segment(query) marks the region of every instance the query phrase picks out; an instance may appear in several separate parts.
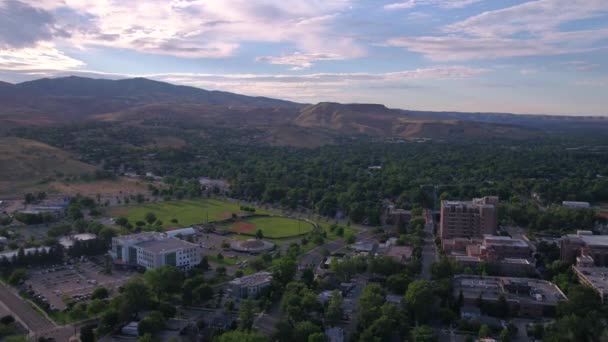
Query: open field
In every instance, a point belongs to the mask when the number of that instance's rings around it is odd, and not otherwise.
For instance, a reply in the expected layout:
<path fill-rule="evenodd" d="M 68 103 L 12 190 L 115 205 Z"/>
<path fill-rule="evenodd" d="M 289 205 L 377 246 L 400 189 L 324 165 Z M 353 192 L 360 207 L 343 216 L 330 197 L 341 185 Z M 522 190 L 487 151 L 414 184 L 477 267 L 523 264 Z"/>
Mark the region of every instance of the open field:
<path fill-rule="evenodd" d="M 307 233 L 311 231 L 314 227 L 309 223 L 304 221 L 281 217 L 255 217 L 249 219 L 229 224 L 224 227 L 219 227 L 237 233 L 255 234 L 258 229 L 262 230 L 263 234 L 265 238 L 285 238 Z"/>
<path fill-rule="evenodd" d="M 140 220 L 144 220 L 145 215 L 150 212 L 154 213 L 158 219 L 163 222 L 163 227 L 185 227 L 206 222 L 213 222 L 223 220 L 229 218 L 234 214 L 240 214 L 241 212 L 239 204 L 235 202 L 230 202 L 211 199 L 202 199 L 200 200 L 184 200 L 165 202 L 151 203 L 135 206 L 130 206 L 116 207 L 109 209 L 108 215 L 116 218 L 120 217 L 124 217 L 133 223 Z M 256 213 L 264 214 L 269 213 L 261 209 L 257 209 Z M 174 218 L 179 221 L 177 223 L 171 222 Z"/>

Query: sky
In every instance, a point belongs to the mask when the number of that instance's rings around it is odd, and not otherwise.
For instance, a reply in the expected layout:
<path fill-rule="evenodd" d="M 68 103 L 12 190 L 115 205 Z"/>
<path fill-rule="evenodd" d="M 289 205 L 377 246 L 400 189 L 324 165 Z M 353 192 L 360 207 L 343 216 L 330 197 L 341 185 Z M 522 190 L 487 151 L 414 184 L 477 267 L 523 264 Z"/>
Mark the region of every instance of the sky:
<path fill-rule="evenodd" d="M 585 115 L 608 115 L 608 0 L 194 0 L 0 0 L 0 81 L 16 83 L 39 78 L 73 75 L 101 78 L 142 77 L 208 89 L 279 98 L 305 103 L 325 101 L 368 103 L 379 103 L 402 109 Z"/>

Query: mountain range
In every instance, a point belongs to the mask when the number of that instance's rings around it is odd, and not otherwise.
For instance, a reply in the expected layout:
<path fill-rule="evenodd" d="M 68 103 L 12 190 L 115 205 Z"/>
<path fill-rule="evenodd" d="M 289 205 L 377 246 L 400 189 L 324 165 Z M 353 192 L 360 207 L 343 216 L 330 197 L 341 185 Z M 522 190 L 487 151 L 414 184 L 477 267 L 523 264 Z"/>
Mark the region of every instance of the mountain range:
<path fill-rule="evenodd" d="M 297 132 L 297 136 L 325 143 L 332 140 L 330 136 L 361 134 L 370 136 L 444 139 L 474 137 L 504 137 L 517 138 L 533 136 L 548 130 L 608 128 L 608 117 L 598 117 L 529 115 L 494 113 L 433 112 L 390 109 L 380 104 L 344 104 L 334 103 L 304 104 L 263 97 L 254 97 L 219 91 L 210 91 L 194 87 L 182 86 L 141 78 L 114 80 L 72 77 L 47 78 L 15 84 L 0 82 L 0 127 L 7 129 L 27 125 L 53 125 L 76 122 L 95 121 L 117 122 L 127 124 L 174 122 L 244 128 L 256 128 L 267 131 L 270 136 L 267 140 L 280 145 L 287 132 Z M 291 136 L 289 144 L 299 145 Z"/>

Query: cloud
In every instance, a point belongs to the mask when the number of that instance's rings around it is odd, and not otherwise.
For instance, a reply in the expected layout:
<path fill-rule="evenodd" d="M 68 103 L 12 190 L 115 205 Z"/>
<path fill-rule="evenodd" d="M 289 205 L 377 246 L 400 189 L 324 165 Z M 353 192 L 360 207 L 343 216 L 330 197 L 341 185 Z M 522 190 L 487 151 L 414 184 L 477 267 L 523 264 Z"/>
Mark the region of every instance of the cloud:
<path fill-rule="evenodd" d="M 42 77 L 59 77 L 73 75 L 89 77 L 115 79 L 133 77 L 144 77 L 176 84 L 193 86 L 211 90 L 221 90 L 251 95 L 283 98 L 298 101 L 305 101 L 322 98 L 329 100 L 352 100 L 350 96 L 353 88 L 367 89 L 372 88 L 392 89 L 419 88 L 420 82 L 429 81 L 444 81 L 469 79 L 490 71 L 486 69 L 452 65 L 382 73 L 313 73 L 298 75 L 278 74 L 220 74 L 186 73 L 142 74 L 123 75 L 76 69 L 72 70 L 58 70 L 24 69 L 31 75 L 30 79 Z M 2 63 L 0 58 L 0 74 L 2 70 Z"/>
<path fill-rule="evenodd" d="M 485 12 L 441 28 L 442 35 L 414 37 L 395 37 L 387 40 L 386 45 L 404 48 L 422 54 L 429 59 L 437 61 L 461 61 L 479 59 L 493 59 L 509 57 L 537 56 L 587 52 L 602 46 L 608 38 L 608 27 L 601 27 L 591 30 L 581 30 L 561 31 L 563 25 L 574 21 L 602 17 L 608 15 L 608 2 L 601 0 L 537 0 L 503 9 Z"/>
<path fill-rule="evenodd" d="M 10 48 L 0 49 L 0 70 L 21 71 L 28 72 L 49 70 L 52 72 L 64 70 L 69 70 L 83 67 L 84 63 L 78 60 L 71 58 L 60 51 L 51 43 L 40 43 L 34 47 L 20 48 Z"/>
<path fill-rule="evenodd" d="M 332 31 L 332 24 L 341 13 L 349 10 L 352 0 L 320 0 L 289 2 L 278 0 L 158 0 L 136 1 L 100 0 L 27 0 L 33 6 L 38 6 L 57 15 L 71 34 L 69 42 L 82 48 L 90 46 L 102 46 L 132 49 L 142 52 L 190 58 L 222 58 L 234 55 L 243 43 L 249 42 L 278 43 L 288 43 L 304 53 L 315 53 L 319 51 L 347 56 L 349 50 L 361 51 L 362 47 L 349 37 L 336 37 L 333 41 L 326 38 Z"/>
<path fill-rule="evenodd" d="M 29 5 L 16 0 L 0 1 L 0 41 L 0 48 L 21 48 L 35 45 L 38 41 L 46 41 L 51 39 L 55 36 L 65 36 L 68 34 L 57 26 L 53 15 L 47 11 L 35 8 Z"/>
<path fill-rule="evenodd" d="M 432 5 L 448 9 L 459 8 L 463 8 L 476 3 L 483 1 L 484 0 L 410 0 L 401 2 L 391 3 L 384 6 L 384 10 L 402 10 L 414 8 L 418 6 Z"/>
<path fill-rule="evenodd" d="M 313 63 L 319 61 L 328 61 L 343 60 L 344 58 L 340 55 L 328 53 L 307 53 L 295 52 L 294 54 L 277 57 L 269 56 L 265 56 L 256 58 L 256 61 L 279 65 L 288 65 L 293 67 L 289 70 L 300 70 L 307 69 L 313 66 Z"/>
<path fill-rule="evenodd" d="M 591 63 L 584 61 L 576 60 L 578 61 L 571 61 L 567 62 L 559 63 L 559 66 L 562 66 L 569 70 L 578 71 L 589 71 L 597 68 L 601 65 L 595 63 Z"/>

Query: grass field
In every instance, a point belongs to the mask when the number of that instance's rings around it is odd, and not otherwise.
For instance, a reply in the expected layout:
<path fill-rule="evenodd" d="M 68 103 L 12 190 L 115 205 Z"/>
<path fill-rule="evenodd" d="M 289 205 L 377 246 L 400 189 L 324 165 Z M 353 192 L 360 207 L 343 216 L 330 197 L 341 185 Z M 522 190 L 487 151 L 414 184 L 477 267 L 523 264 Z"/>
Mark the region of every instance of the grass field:
<path fill-rule="evenodd" d="M 254 234 L 258 229 L 262 230 L 264 237 L 277 239 L 280 238 L 285 238 L 310 232 L 313 228 L 312 224 L 302 221 L 288 218 L 278 217 L 257 217 L 230 224 L 223 228 L 238 233 L 243 233 Z"/>
<path fill-rule="evenodd" d="M 144 205 L 116 207 L 109 209 L 109 215 L 116 218 L 121 217 L 127 218 L 130 222 L 134 223 L 140 220 L 144 220 L 145 215 L 150 212 L 155 214 L 157 218 L 163 222 L 163 227 L 185 227 L 206 222 L 213 222 L 226 219 L 231 217 L 233 213 L 237 214 L 241 212 L 238 203 L 228 202 L 212 199 L 202 199 L 200 200 L 185 200 L 142 204 Z M 256 213 L 267 214 L 268 212 L 262 209 L 257 209 Z M 178 220 L 177 224 L 170 221 L 174 219 Z"/>

